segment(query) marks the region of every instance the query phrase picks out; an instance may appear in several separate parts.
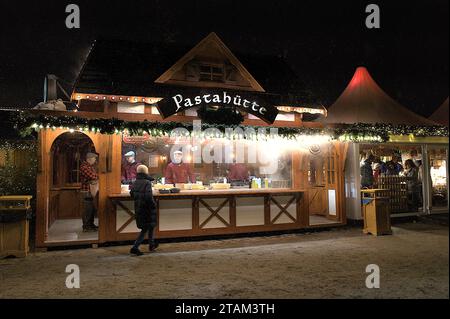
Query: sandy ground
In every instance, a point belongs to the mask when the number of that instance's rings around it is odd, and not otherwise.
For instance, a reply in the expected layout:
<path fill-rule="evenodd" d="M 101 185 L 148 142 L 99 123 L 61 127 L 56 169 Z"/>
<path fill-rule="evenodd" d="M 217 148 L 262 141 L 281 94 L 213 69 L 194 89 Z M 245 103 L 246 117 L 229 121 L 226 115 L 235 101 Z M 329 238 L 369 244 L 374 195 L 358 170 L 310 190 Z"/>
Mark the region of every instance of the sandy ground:
<path fill-rule="evenodd" d="M 263 237 L 162 244 L 157 252 L 149 253 L 139 257 L 131 257 L 128 253 L 130 246 L 119 246 L 35 253 L 24 259 L 0 259 L 0 298 L 7 298 L 449 298 L 449 235 L 448 226 L 426 223 L 405 223 L 395 226 L 393 236 L 376 237 L 362 234 L 360 229 L 351 227 L 322 232 Z M 81 289 L 66 289 L 66 264 L 79 264 L 81 275 Z M 368 289 L 365 285 L 367 264 L 378 264 L 381 272 L 381 285 L 379 289 Z"/>

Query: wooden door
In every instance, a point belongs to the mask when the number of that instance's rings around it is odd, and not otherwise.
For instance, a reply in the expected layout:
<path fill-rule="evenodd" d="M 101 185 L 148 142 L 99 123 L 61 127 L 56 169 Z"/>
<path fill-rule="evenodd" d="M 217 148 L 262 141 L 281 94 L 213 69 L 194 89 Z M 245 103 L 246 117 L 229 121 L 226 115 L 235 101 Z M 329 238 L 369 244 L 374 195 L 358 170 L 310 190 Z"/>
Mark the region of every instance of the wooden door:
<path fill-rule="evenodd" d="M 309 210 L 310 214 L 320 215 L 325 216 L 327 216 L 328 212 L 327 201 L 327 192 L 325 188 L 323 187 L 314 187 L 310 189 L 309 194 Z"/>

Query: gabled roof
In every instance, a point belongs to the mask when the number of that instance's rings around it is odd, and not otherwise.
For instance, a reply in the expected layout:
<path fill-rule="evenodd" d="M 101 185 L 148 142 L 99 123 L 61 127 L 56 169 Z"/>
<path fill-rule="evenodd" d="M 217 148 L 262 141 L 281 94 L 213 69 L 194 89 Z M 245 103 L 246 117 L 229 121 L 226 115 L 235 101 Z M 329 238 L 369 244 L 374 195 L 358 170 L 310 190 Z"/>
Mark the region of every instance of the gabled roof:
<path fill-rule="evenodd" d="M 344 91 L 332 106 L 328 110 L 328 116 L 324 121 L 328 123 L 345 123 L 349 124 L 358 123 L 383 123 L 398 124 L 421 125 L 435 125 L 438 124 L 421 116 L 411 111 L 394 100 L 381 89 L 373 79 L 365 67 L 358 67 L 354 73 L 353 77 Z"/>
<path fill-rule="evenodd" d="M 182 57 L 173 65 L 165 72 L 159 77 L 154 81 L 157 83 L 164 83 L 169 80 L 172 76 L 199 53 L 200 53 L 202 49 L 212 48 L 218 51 L 219 54 L 224 56 L 237 69 L 243 78 L 247 80 L 253 90 L 260 92 L 264 92 L 264 90 L 261 86 L 236 57 L 215 33 L 211 32 L 209 35 L 202 40 L 193 48 Z"/>
<path fill-rule="evenodd" d="M 184 87 L 154 82 L 159 78 L 187 53 L 192 47 L 168 43 L 147 43 L 105 39 L 95 41 L 81 71 L 75 83 L 73 92 L 80 93 L 158 97 L 164 97 L 175 92 L 192 91 L 193 88 Z M 243 54 L 233 50 L 233 54 L 238 61 L 265 92 L 256 92 L 280 105 L 318 105 L 318 99 L 307 90 L 304 83 L 300 80 L 284 59 L 274 55 Z"/>
<path fill-rule="evenodd" d="M 449 99 L 447 96 L 447 98 L 443 103 L 429 118 L 429 119 L 434 121 L 442 125 L 449 126 Z"/>

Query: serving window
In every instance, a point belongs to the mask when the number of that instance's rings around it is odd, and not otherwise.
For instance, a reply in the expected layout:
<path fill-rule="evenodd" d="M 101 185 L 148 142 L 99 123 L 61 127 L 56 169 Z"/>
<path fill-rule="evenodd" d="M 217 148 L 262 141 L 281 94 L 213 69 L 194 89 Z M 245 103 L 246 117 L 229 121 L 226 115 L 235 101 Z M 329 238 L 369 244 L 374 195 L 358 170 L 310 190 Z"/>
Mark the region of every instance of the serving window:
<path fill-rule="evenodd" d="M 190 140 L 178 141 L 165 137 L 152 137 L 147 135 L 135 137 L 124 135 L 122 139 L 122 159 L 121 172 L 122 178 L 130 168 L 142 163 L 148 167 L 150 175 L 159 183 L 164 183 L 168 181 L 168 167 L 170 170 L 170 163 L 174 162 L 174 154 L 177 150 L 182 152 L 182 163 L 186 165 L 190 171 L 189 179 L 184 181 L 178 180 L 173 183 L 201 183 L 206 186 L 215 183 L 230 183 L 232 187 L 239 187 L 248 188 L 253 178 L 260 188 L 268 187 L 275 188 L 292 188 L 292 151 L 265 142 L 245 141 L 235 141 L 220 139 L 205 141 L 196 144 Z M 122 184 L 130 184 L 135 177 L 132 173 L 133 178 L 127 179 L 122 179 Z"/>
<path fill-rule="evenodd" d="M 423 195 L 423 191 L 424 179 L 427 174 L 424 171 L 424 166 L 422 154 L 422 148 L 420 145 L 384 144 L 378 145 L 360 145 L 360 154 L 361 188 L 377 188 L 386 190 L 385 196 L 389 197 L 391 213 L 403 213 L 423 211 L 424 200 Z"/>

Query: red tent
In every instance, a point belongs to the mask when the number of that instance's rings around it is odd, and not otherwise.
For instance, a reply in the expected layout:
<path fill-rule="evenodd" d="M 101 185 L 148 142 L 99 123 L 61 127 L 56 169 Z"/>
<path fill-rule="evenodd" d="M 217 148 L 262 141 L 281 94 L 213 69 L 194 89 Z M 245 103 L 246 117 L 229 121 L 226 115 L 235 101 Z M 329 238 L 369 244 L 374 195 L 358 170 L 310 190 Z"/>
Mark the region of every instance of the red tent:
<path fill-rule="evenodd" d="M 328 117 L 323 120 L 327 123 L 345 123 L 349 124 L 356 123 L 383 123 L 398 124 L 421 125 L 435 125 L 436 123 L 409 110 L 395 101 L 382 90 L 373 79 L 365 67 L 358 67 L 352 79 L 344 91 L 332 106 L 328 110 Z"/>
<path fill-rule="evenodd" d="M 429 118 L 430 119 L 442 125 L 449 126 L 449 98 L 447 98 L 443 103 Z"/>

